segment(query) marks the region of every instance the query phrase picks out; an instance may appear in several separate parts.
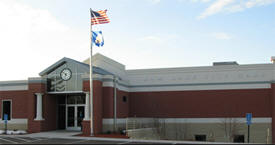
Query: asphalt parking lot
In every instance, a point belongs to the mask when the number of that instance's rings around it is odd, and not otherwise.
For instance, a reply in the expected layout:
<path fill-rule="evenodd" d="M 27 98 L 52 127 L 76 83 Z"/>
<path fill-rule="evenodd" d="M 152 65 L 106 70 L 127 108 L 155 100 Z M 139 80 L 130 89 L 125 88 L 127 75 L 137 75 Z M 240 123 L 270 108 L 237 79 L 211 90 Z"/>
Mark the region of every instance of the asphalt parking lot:
<path fill-rule="evenodd" d="M 78 139 L 73 139 L 55 138 L 37 137 L 28 137 L 10 136 L 1 136 L 0 139 L 0 144 L 159 144 L 161 143 L 153 142 L 138 142 L 129 140 L 125 141 L 126 140 L 120 141 L 100 140 Z M 165 144 L 167 144 L 166 142 Z"/>

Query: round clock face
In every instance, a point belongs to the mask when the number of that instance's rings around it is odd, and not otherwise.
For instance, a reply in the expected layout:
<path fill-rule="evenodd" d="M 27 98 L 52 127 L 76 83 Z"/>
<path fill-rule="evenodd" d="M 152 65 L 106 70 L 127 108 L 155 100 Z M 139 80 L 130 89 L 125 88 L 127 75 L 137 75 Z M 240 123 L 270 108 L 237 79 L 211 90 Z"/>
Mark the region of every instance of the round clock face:
<path fill-rule="evenodd" d="M 66 68 L 62 70 L 60 74 L 61 78 L 65 81 L 69 80 L 71 78 L 72 74 L 71 70 L 67 68 Z"/>

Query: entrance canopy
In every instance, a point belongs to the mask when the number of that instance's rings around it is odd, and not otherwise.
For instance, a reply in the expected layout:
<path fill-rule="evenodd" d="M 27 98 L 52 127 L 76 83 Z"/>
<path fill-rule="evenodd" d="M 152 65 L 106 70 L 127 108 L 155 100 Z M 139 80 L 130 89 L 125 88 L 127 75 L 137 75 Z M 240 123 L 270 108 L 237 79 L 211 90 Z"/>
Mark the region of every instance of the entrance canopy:
<path fill-rule="evenodd" d="M 68 94 L 73 95 L 84 94 L 84 92 L 82 91 L 64 91 L 62 92 L 48 92 L 48 94 L 51 94 L 60 95 L 58 94 L 63 95 L 67 95 Z"/>

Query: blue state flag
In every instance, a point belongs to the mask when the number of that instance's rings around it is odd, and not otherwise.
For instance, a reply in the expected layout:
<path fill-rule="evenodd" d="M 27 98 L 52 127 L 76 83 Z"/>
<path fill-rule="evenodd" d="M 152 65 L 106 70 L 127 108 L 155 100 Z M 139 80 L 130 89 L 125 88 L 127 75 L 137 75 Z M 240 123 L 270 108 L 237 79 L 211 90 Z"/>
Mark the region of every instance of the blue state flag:
<path fill-rule="evenodd" d="M 104 45 L 104 41 L 102 33 L 102 31 L 92 31 L 92 40 L 93 42 L 96 46 L 101 47 Z"/>

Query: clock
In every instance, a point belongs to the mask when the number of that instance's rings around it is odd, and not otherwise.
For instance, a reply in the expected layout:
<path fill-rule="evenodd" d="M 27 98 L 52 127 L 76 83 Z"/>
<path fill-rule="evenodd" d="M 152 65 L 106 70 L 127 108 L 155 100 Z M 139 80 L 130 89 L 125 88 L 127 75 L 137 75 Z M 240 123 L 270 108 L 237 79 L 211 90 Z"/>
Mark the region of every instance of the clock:
<path fill-rule="evenodd" d="M 64 81 L 68 81 L 72 76 L 72 73 L 70 69 L 68 68 L 66 68 L 62 70 L 60 74 L 60 76 Z"/>

